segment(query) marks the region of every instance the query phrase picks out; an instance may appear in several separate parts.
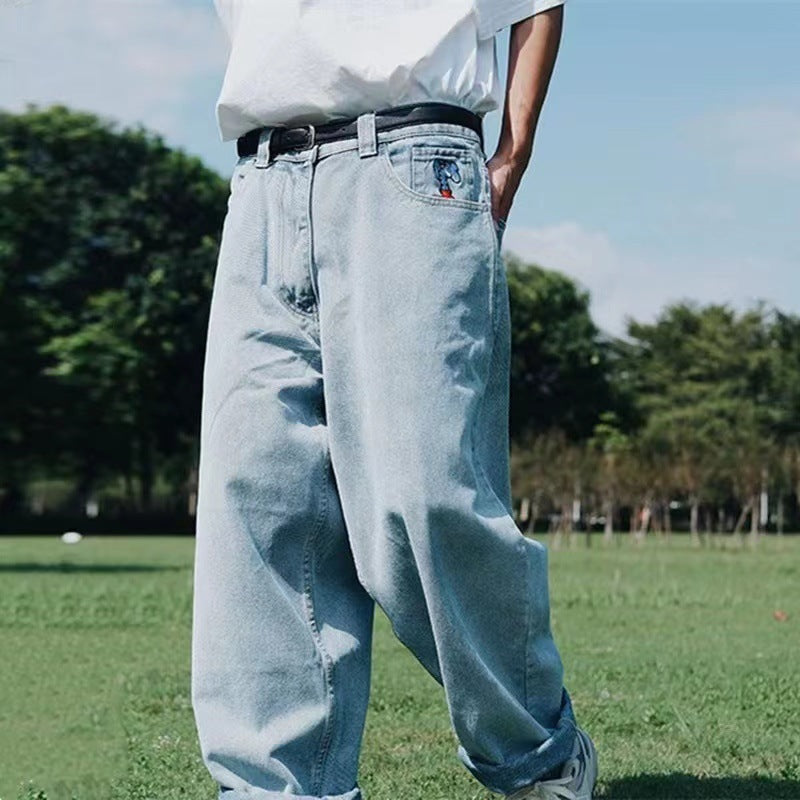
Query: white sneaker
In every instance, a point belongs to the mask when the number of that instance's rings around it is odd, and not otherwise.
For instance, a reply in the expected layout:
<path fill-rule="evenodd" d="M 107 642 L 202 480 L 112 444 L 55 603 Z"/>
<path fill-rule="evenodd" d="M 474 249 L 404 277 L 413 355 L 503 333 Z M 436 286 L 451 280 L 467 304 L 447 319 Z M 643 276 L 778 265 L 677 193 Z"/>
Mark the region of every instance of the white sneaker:
<path fill-rule="evenodd" d="M 598 773 L 597 756 L 594 744 L 588 734 L 579 728 L 571 755 L 562 769 L 561 777 L 538 781 L 507 796 L 507 800 L 592 800 L 592 793 Z"/>

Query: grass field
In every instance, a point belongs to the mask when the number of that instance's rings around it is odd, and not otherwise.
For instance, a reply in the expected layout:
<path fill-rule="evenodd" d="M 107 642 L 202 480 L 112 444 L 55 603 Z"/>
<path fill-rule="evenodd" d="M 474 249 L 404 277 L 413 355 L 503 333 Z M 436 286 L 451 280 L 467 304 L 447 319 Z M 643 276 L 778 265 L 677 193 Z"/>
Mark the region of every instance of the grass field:
<path fill-rule="evenodd" d="M 585 548 L 583 539 L 549 553 L 553 625 L 579 721 L 592 732 L 600 751 L 601 798 L 760 798 L 800 799 L 800 537 L 764 538 L 755 552 L 745 546 L 695 548 L 677 535 L 669 542 Z M 87 537 L 77 546 L 64 545 L 54 538 L 0 538 L 0 799 L 5 800 L 216 800 L 215 788 L 200 759 L 189 698 L 192 539 Z M 385 617 L 377 616 L 372 696 L 361 763 L 361 783 L 367 800 L 480 800 L 495 797 L 478 786 L 457 760 L 441 689 L 392 635 Z"/>

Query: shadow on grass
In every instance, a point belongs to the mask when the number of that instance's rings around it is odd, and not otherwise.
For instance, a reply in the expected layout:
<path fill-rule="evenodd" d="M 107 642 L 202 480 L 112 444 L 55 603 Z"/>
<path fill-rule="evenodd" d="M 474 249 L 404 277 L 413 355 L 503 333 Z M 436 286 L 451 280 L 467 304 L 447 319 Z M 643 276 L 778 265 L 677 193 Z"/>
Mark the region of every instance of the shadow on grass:
<path fill-rule="evenodd" d="M 28 562 L 0 563 L 0 573 L 92 573 L 105 574 L 141 572 L 177 571 L 189 568 L 183 565 L 158 565 L 133 563 L 129 564 L 81 563 L 59 562 L 46 563 Z"/>
<path fill-rule="evenodd" d="M 602 800 L 742 800 L 753 798 L 759 800 L 798 800 L 800 796 L 800 780 L 763 777 L 700 777 L 679 773 L 661 774 L 644 774 L 611 780 L 606 783 L 604 792 L 601 796 Z"/>

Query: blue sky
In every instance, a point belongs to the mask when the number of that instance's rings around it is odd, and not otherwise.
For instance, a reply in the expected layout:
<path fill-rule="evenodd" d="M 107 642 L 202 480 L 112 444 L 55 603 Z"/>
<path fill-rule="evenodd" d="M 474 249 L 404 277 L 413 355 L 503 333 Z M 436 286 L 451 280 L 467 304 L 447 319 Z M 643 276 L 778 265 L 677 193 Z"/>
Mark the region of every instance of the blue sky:
<path fill-rule="evenodd" d="M 800 3 L 726 0 L 567 0 L 562 46 L 535 140 L 534 155 L 512 208 L 503 246 L 526 260 L 565 272 L 591 292 L 593 317 L 604 330 L 622 336 L 627 316 L 651 321 L 666 302 L 683 298 L 749 307 L 757 297 L 800 314 L 800 168 Z M 225 65 L 228 46 L 210 0 L 83 0 L 78 6 L 58 0 L 0 0 L 0 107 L 19 111 L 27 100 L 43 104 L 57 101 L 129 124 L 139 122 L 163 134 L 168 142 L 197 154 L 225 176 L 231 173 L 235 144 L 220 142 L 213 113 Z M 500 110 L 486 116 L 486 148 L 491 155 L 499 134 Z M 508 30 L 498 36 L 498 63 L 505 76 Z"/>

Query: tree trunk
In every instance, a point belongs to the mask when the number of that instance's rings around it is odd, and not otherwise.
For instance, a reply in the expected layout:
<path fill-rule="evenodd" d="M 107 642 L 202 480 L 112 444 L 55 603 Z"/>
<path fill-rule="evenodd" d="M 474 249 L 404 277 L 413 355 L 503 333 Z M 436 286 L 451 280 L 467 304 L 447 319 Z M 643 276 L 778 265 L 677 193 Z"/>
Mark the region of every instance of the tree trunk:
<path fill-rule="evenodd" d="M 147 429 L 143 429 L 140 433 L 138 444 L 139 457 L 138 462 L 138 475 L 140 483 L 140 508 L 144 511 L 150 510 L 152 505 L 152 492 L 154 481 L 154 458 L 152 436 Z"/>
<path fill-rule="evenodd" d="M 539 511 L 539 507 L 535 500 L 531 500 L 531 509 L 528 524 L 526 529 L 526 533 L 534 534 L 535 530 L 535 526 Z"/>
<path fill-rule="evenodd" d="M 758 505 L 759 511 L 759 516 L 757 532 L 762 529 L 766 530 L 769 520 L 769 507 L 768 484 L 768 473 L 766 468 L 762 466 L 761 475 L 761 488 Z"/>
<path fill-rule="evenodd" d="M 699 503 L 696 497 L 691 497 L 690 518 L 690 531 L 692 544 L 696 545 L 700 545 L 699 532 Z"/>
<path fill-rule="evenodd" d="M 714 543 L 718 547 L 722 545 L 722 533 L 724 529 L 724 511 L 721 505 L 716 505 L 713 517 L 713 522 L 712 535 L 710 541 Z"/>
<path fill-rule="evenodd" d="M 77 481 L 69 495 L 68 504 L 69 509 L 77 514 L 82 516 L 86 514 L 87 503 L 91 497 L 91 494 L 95 483 L 97 471 L 95 465 L 91 460 L 87 459 L 81 464 Z"/>
<path fill-rule="evenodd" d="M 187 511 L 190 517 L 196 516 L 198 485 L 198 471 L 197 467 L 193 465 L 190 469 L 187 481 Z"/>
<path fill-rule="evenodd" d="M 133 476 L 130 468 L 126 468 L 124 475 L 125 499 L 128 509 L 132 508 L 135 502 L 135 495 L 133 483 Z"/>
<path fill-rule="evenodd" d="M 746 518 L 751 509 L 751 502 L 749 501 L 744 504 L 732 532 L 733 536 L 739 537 Z"/>
<path fill-rule="evenodd" d="M 572 525 L 571 500 L 562 502 L 561 511 L 560 528 L 564 535 L 568 547 L 572 547 L 572 535 L 573 529 Z"/>
<path fill-rule="evenodd" d="M 760 505 L 760 494 L 755 494 L 751 503 L 751 516 L 750 539 L 751 543 L 754 544 L 758 541 L 759 527 Z"/>
<path fill-rule="evenodd" d="M 605 519 L 604 526 L 604 542 L 609 543 L 613 540 L 613 512 L 614 508 L 613 499 L 607 498 L 604 502 L 603 506 Z"/>
<path fill-rule="evenodd" d="M 702 510 L 702 518 L 703 522 L 702 531 L 702 537 L 703 541 L 706 546 L 710 546 L 710 534 L 712 529 L 711 518 L 711 513 L 708 507 L 704 506 Z"/>
<path fill-rule="evenodd" d="M 518 520 L 521 526 L 527 524 L 530 517 L 530 498 L 526 496 L 521 497 Z"/>
<path fill-rule="evenodd" d="M 654 533 L 660 539 L 663 532 L 663 525 L 664 505 L 662 500 L 658 500 L 654 506 L 652 518 L 652 529 Z"/>
<path fill-rule="evenodd" d="M 640 523 L 637 532 L 637 539 L 640 541 L 644 540 L 649 529 L 652 516 L 652 510 L 650 502 L 648 501 L 644 503 L 641 512 Z"/>

